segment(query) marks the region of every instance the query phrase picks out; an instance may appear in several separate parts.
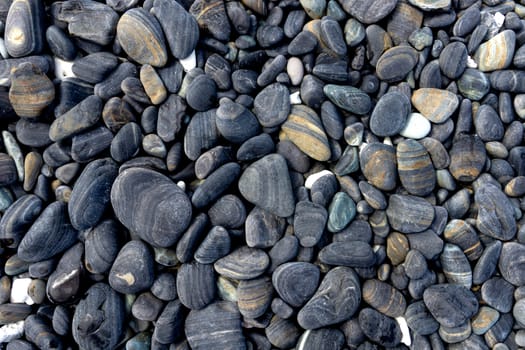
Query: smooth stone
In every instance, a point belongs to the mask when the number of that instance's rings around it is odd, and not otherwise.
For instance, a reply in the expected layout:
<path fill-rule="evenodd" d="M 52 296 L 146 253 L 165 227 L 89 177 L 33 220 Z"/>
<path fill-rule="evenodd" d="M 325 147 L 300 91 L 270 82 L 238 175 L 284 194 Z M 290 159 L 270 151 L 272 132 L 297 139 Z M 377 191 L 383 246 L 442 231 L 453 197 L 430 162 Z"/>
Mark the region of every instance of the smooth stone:
<path fill-rule="evenodd" d="M 428 27 L 424 27 L 422 28 L 417 30 L 412 33 L 408 38 L 408 42 L 417 50 L 423 50 L 424 48 L 432 46 L 433 41 L 432 30 Z"/>
<path fill-rule="evenodd" d="M 200 156 L 202 152 L 211 148 L 216 145 L 219 135 L 215 122 L 216 117 L 215 114 L 215 110 L 204 112 L 197 112 L 191 119 L 185 134 L 184 137 L 184 152 L 189 159 L 195 160 Z"/>
<path fill-rule="evenodd" d="M 342 331 L 334 329 L 323 328 L 316 330 L 309 330 L 303 333 L 303 335 L 299 338 L 298 343 L 299 344 L 298 349 L 305 350 L 312 350 L 316 349 L 321 350 L 327 350 L 331 349 L 336 350 L 342 350 L 345 343 L 345 336 Z"/>
<path fill-rule="evenodd" d="M 99 97 L 92 95 L 78 104 L 70 110 L 53 121 L 49 130 L 49 138 L 53 141 L 59 141 L 82 132 L 94 126 L 100 119 L 102 112 L 102 101 Z"/>
<path fill-rule="evenodd" d="M 215 83 L 209 76 L 205 74 L 201 74 L 196 77 L 190 83 L 187 88 L 186 95 L 186 101 L 189 106 L 197 111 L 205 111 L 215 106 L 217 95 L 217 88 Z"/>
<path fill-rule="evenodd" d="M 431 124 L 429 120 L 419 113 L 410 113 L 408 116 L 404 127 L 399 133 L 401 136 L 412 139 L 421 139 L 425 137 L 430 133 L 431 129 Z"/>
<path fill-rule="evenodd" d="M 49 135 L 49 129 L 50 125 L 46 123 L 35 121 L 29 120 L 31 119 L 22 118 L 16 123 L 16 127 L 15 131 L 18 142 L 23 145 L 31 147 L 43 147 L 48 146 L 51 142 Z"/>
<path fill-rule="evenodd" d="M 490 278 L 494 273 L 497 267 L 499 258 L 501 251 L 502 245 L 501 241 L 495 240 L 494 242 L 486 246 L 483 252 L 478 261 L 474 267 L 473 272 L 473 283 L 477 285 L 481 284 Z"/>
<path fill-rule="evenodd" d="M 285 85 L 278 83 L 274 83 L 267 86 L 257 94 L 254 100 L 254 104 L 253 111 L 259 122 L 264 127 L 275 127 L 285 122 L 289 115 L 291 106 L 289 97 L 290 92 Z"/>
<path fill-rule="evenodd" d="M 439 284 L 428 287 L 423 294 L 424 303 L 431 313 L 442 326 L 449 327 L 456 327 L 464 323 L 478 312 L 478 301 L 472 292 L 463 286 L 451 284 Z"/>
<path fill-rule="evenodd" d="M 301 309 L 298 314 L 297 319 L 300 326 L 305 329 L 316 329 L 322 327 L 339 323 L 350 319 L 356 312 L 361 301 L 361 292 L 359 280 L 357 275 L 351 268 L 339 266 L 329 271 L 324 277 L 319 287 L 316 292 L 312 297 Z M 330 298 L 326 297 L 330 294 Z"/>
<path fill-rule="evenodd" d="M 453 284 L 462 285 L 470 289 L 472 286 L 472 270 L 468 260 L 461 248 L 456 245 L 446 243 L 444 247 L 443 251 L 440 257 L 440 261 L 442 266 L 443 272 L 448 282 Z"/>
<path fill-rule="evenodd" d="M 286 303 L 293 307 L 299 307 L 305 304 L 312 296 L 315 292 L 319 284 L 320 278 L 320 272 L 318 267 L 310 263 L 304 262 L 289 262 L 281 265 L 272 273 L 272 283 L 276 291 L 282 299 Z"/>
<path fill-rule="evenodd" d="M 407 308 L 404 316 L 410 329 L 421 335 L 429 335 L 437 331 L 440 325 L 428 310 L 422 300 L 419 301 L 416 301 L 409 305 Z"/>
<path fill-rule="evenodd" d="M 97 283 L 90 287 L 85 296 L 78 304 L 75 310 L 72 321 L 72 329 L 73 337 L 78 345 L 83 348 L 89 350 L 93 350 L 100 347 L 111 348 L 116 347 L 124 331 L 125 307 L 123 298 L 106 284 L 102 283 Z"/>
<path fill-rule="evenodd" d="M 385 51 L 379 58 L 376 65 L 376 71 L 379 79 L 388 83 L 397 82 L 403 80 L 412 69 L 416 66 L 418 59 L 417 51 L 408 46 L 396 46 Z"/>
<path fill-rule="evenodd" d="M 287 139 L 294 143 L 299 149 L 312 158 L 320 161 L 324 161 L 330 158 L 331 153 L 326 133 L 324 131 L 320 118 L 314 110 L 304 105 L 293 105 L 286 121 L 282 126 L 281 130 L 285 134 Z"/>
<path fill-rule="evenodd" d="M 182 121 L 185 115 L 186 105 L 182 97 L 176 94 L 170 94 L 166 100 L 160 105 L 156 119 L 156 134 L 165 142 L 169 142 L 174 141 L 182 126 Z"/>
<path fill-rule="evenodd" d="M 197 1 L 192 4 L 189 10 L 190 14 L 194 16 L 196 19 L 200 28 L 207 32 L 217 40 L 225 42 L 229 39 L 231 32 L 231 27 L 228 19 L 224 2 L 215 0 L 210 2 L 202 1 Z M 266 16 L 266 7 L 264 3 L 259 4 L 257 3 L 245 3 L 250 7 L 257 12 L 262 12 Z"/>
<path fill-rule="evenodd" d="M 395 45 L 399 45 L 408 40 L 409 36 L 416 30 L 420 29 L 423 23 L 424 13 L 417 8 L 405 2 L 399 2 L 394 10 L 389 17 L 386 28 L 388 33 L 391 37 Z"/>
<path fill-rule="evenodd" d="M 465 44 L 458 42 L 453 42 L 445 46 L 445 47 L 441 52 L 439 59 L 439 65 L 442 72 L 445 76 L 451 79 L 456 79 L 460 77 L 466 69 L 468 53 Z"/>
<path fill-rule="evenodd" d="M 525 299 L 520 299 L 514 304 L 513 309 L 513 315 L 515 320 L 517 321 L 518 325 L 525 325 L 525 316 L 524 318 L 525 310 Z"/>
<path fill-rule="evenodd" d="M 80 134 L 73 136 L 71 144 L 71 158 L 76 161 L 82 163 L 88 162 L 95 159 L 94 158 L 99 154 L 110 147 L 113 138 L 113 134 L 107 127 L 101 126 Z"/>
<path fill-rule="evenodd" d="M 497 239 L 505 241 L 512 239 L 515 235 L 517 230 L 516 221 L 514 215 L 514 210 L 508 197 L 498 188 L 492 184 L 488 184 L 476 190 L 474 198 L 478 208 L 478 214 L 476 220 L 476 226 L 480 232 Z"/>
<path fill-rule="evenodd" d="M 405 127 L 408 116 L 410 112 L 410 101 L 405 95 L 398 92 L 390 92 L 381 97 L 374 108 L 370 118 L 370 129 L 375 135 L 384 137 L 385 136 L 392 136 L 398 134 Z"/>
<path fill-rule="evenodd" d="M 435 216 L 434 209 L 431 204 L 421 198 L 413 196 L 396 195 L 392 195 L 389 200 L 389 204 L 386 213 L 390 224 L 394 229 L 404 233 L 415 233 L 423 231 L 430 227 Z"/>
<path fill-rule="evenodd" d="M 287 74 L 289 75 L 292 85 L 296 86 L 300 85 L 301 82 L 304 75 L 304 68 L 302 62 L 299 58 L 295 57 L 292 57 L 288 59 L 287 68 Z"/>
<path fill-rule="evenodd" d="M 314 247 L 320 240 L 324 231 L 328 218 L 328 212 L 323 206 L 307 201 L 300 201 L 296 204 L 294 216 L 294 233 L 300 242 L 301 246 L 306 247 Z"/>
<path fill-rule="evenodd" d="M 10 75 L 11 85 L 9 91 L 9 101 L 16 114 L 21 117 L 32 118 L 40 116 L 44 109 L 51 104 L 55 97 L 55 87 L 49 78 L 36 66 L 28 62 L 24 62 L 12 69 Z M 22 1 L 18 1 L 20 4 Z"/>
<path fill-rule="evenodd" d="M 472 319 L 471 325 L 473 334 L 482 335 L 486 333 L 497 321 L 499 319 L 500 315 L 498 311 L 490 307 L 486 306 L 481 306 L 478 312 Z"/>
<path fill-rule="evenodd" d="M 275 152 L 275 146 L 273 141 L 269 134 L 263 133 L 246 140 L 238 149 L 236 157 L 238 161 L 250 161 L 254 160 L 259 159 L 267 155 Z"/>
<path fill-rule="evenodd" d="M 28 262 L 36 262 L 48 259 L 64 251 L 70 247 L 76 242 L 78 233 L 69 222 L 66 203 L 54 202 L 45 208 L 38 218 L 33 223 L 23 238 L 18 248 L 18 254 L 20 258 Z"/>
<path fill-rule="evenodd" d="M 231 70 L 230 63 L 226 59 L 221 56 L 217 54 L 212 54 L 206 61 L 204 69 L 205 73 L 209 75 L 215 82 L 220 90 L 227 90 L 232 87 Z"/>
<path fill-rule="evenodd" d="M 0 153 L 0 168 L 2 171 L 0 178 L 0 182 L 1 186 L 9 185 L 15 183 L 18 179 L 17 169 L 14 160 L 8 155 L 4 153 Z"/>
<path fill-rule="evenodd" d="M 302 7 L 308 16 L 313 19 L 320 19 L 323 15 L 325 11 L 326 7 L 326 0 L 319 1 L 305 0 L 300 0 L 300 3 Z"/>
<path fill-rule="evenodd" d="M 431 229 L 426 230 L 418 233 L 414 233 L 407 235 L 410 247 L 418 250 L 424 255 L 426 259 L 431 260 L 436 258 L 442 253 L 444 244 L 443 240 Z"/>
<path fill-rule="evenodd" d="M 340 266 L 340 265 L 345 266 L 359 268 L 365 268 L 373 266 L 376 261 L 375 255 L 371 247 L 368 243 L 360 241 L 337 241 L 325 246 L 319 253 L 319 260 L 324 263 L 329 265 Z"/>
<path fill-rule="evenodd" d="M 154 282 L 153 257 L 149 247 L 142 241 L 133 240 L 124 245 L 118 254 L 109 272 L 108 280 L 111 287 L 117 292 L 125 294 L 134 294 L 149 289 Z"/>
<path fill-rule="evenodd" d="M 118 174 L 118 168 L 116 163 L 109 158 L 104 158 L 89 163 L 76 181 L 68 205 L 68 211 L 70 220 L 73 227 L 78 230 L 84 230 L 95 226 L 100 220 L 110 202 L 110 190 L 113 183 Z"/>
<path fill-rule="evenodd" d="M 240 281 L 237 290 L 238 299 L 237 301 L 240 313 L 245 317 L 254 319 L 263 316 L 271 304 L 274 291 L 271 278 L 267 276 L 263 276 L 258 278 L 250 280 Z"/>
<path fill-rule="evenodd" d="M 5 49 L 10 56 L 15 57 L 21 57 L 41 53 L 44 43 L 44 7 L 42 1 L 30 0 L 17 0 L 8 3 L 9 9 L 6 16 L 3 20 L 5 27 L 4 31 Z"/>
<path fill-rule="evenodd" d="M 13 248 L 17 247 L 20 242 L 31 225 L 41 212 L 43 204 L 41 200 L 35 195 L 31 194 L 22 196 L 6 209 L 0 221 L 0 239 L 5 247 Z"/>
<path fill-rule="evenodd" d="M 228 194 L 218 199 L 208 210 L 208 215 L 213 226 L 221 226 L 227 229 L 239 227 L 244 224 L 247 219 L 246 209 L 241 199 L 234 195 Z"/>
<path fill-rule="evenodd" d="M 142 8 L 134 8 L 125 12 L 119 20 L 116 29 L 116 37 L 123 50 L 135 61 L 141 64 L 146 64 L 161 67 L 165 65 L 167 61 L 167 53 L 164 36 L 161 26 L 152 14 Z M 142 45 L 145 41 L 149 45 Z"/>
<path fill-rule="evenodd" d="M 215 262 L 214 267 L 216 272 L 225 277 L 241 280 L 246 280 L 258 277 L 264 273 L 268 267 L 270 263 L 269 257 L 263 250 L 254 248 L 245 247 L 241 247 Z"/>
<path fill-rule="evenodd" d="M 506 92 L 521 93 L 525 93 L 525 85 L 524 81 L 525 77 L 525 72 L 518 70 L 498 70 L 491 73 L 489 78 L 492 88 L 496 90 Z"/>
<path fill-rule="evenodd" d="M 176 284 L 178 297 L 181 303 L 186 307 L 192 310 L 198 310 L 203 308 L 210 304 L 214 299 L 216 290 L 214 269 L 212 265 L 208 264 L 201 264 L 197 262 L 192 262 L 194 263 L 183 264 L 178 271 Z"/>
<path fill-rule="evenodd" d="M 450 162 L 449 171 L 456 180 L 464 182 L 470 182 L 475 180 L 480 175 L 486 160 L 486 151 L 483 143 L 479 137 L 465 134 L 463 135 L 459 135 L 453 142 L 452 147 L 449 152 L 450 158 Z"/>
<path fill-rule="evenodd" d="M 105 79 L 97 83 L 94 87 L 94 93 L 98 96 L 104 100 L 108 100 L 112 97 L 119 95 L 122 91 L 121 85 L 124 80 L 129 77 L 137 77 L 137 69 L 135 65 L 130 62 L 124 62 L 119 65 L 107 75 Z"/>
<path fill-rule="evenodd" d="M 239 180 L 239 189 L 242 195 L 252 203 L 277 215 L 283 217 L 289 216 L 293 213 L 295 201 L 293 195 L 285 158 L 277 154 L 271 154 L 250 165 L 243 173 Z"/>
<path fill-rule="evenodd" d="M 400 142 L 397 146 L 396 152 L 398 167 L 398 173 L 402 185 L 410 194 L 418 196 L 425 196 L 431 193 L 434 189 L 436 182 L 435 170 L 430 157 L 425 147 L 418 142 L 410 139 Z"/>
<path fill-rule="evenodd" d="M 481 288 L 481 299 L 488 305 L 492 307 L 498 311 L 502 313 L 507 313 L 511 311 L 514 299 L 513 296 L 515 290 L 514 286 L 502 278 L 500 277 L 494 277 L 484 282 Z"/>
<path fill-rule="evenodd" d="M 327 227 L 328 231 L 332 232 L 336 232 L 340 231 L 346 227 L 353 219 L 357 213 L 355 203 L 346 192 L 337 192 L 334 196 L 330 205 L 328 209 L 328 214 Z"/>
<path fill-rule="evenodd" d="M 285 229 L 285 219 L 261 208 L 256 206 L 250 212 L 246 218 L 245 225 L 246 242 L 249 247 L 256 248 L 269 248 L 274 246 L 281 237 Z"/>
<path fill-rule="evenodd" d="M 238 308 L 234 303 L 226 301 L 217 301 L 200 310 L 191 310 L 184 323 L 184 331 L 188 343 L 191 349 L 200 350 L 211 349 L 224 350 L 234 348 L 239 350 L 243 350 L 247 349 L 246 341 L 242 332 L 241 323 L 241 315 Z M 209 325 L 206 327 L 202 327 L 203 324 Z"/>
<path fill-rule="evenodd" d="M 166 247 L 173 245 L 180 237 L 190 223 L 192 210 L 190 201 L 186 194 L 168 178 L 153 170 L 136 168 L 130 168 L 120 173 L 113 184 L 111 191 L 111 203 L 117 217 L 127 228 L 155 246 Z M 154 214 L 149 216 L 144 212 L 144 208 L 150 208 Z"/>
<path fill-rule="evenodd" d="M 350 47 L 356 46 L 364 40 L 366 35 L 365 32 L 365 28 L 362 23 L 354 18 L 349 18 L 346 22 L 343 30 L 346 44 Z"/>
<path fill-rule="evenodd" d="M 198 262 L 202 264 L 211 264 L 228 254 L 230 251 L 231 241 L 230 236 L 227 230 L 220 226 L 214 226 L 202 242 L 195 252 L 194 259 Z"/>
<path fill-rule="evenodd" d="M 344 10 L 364 24 L 369 24 L 378 22 L 387 16 L 393 11 L 396 6 L 398 1 L 396 0 L 381 1 L 377 0 L 370 1 L 354 0 L 348 0 L 340 2 Z"/>
<path fill-rule="evenodd" d="M 8 155 L 13 159 L 15 165 L 17 177 L 20 182 L 24 182 L 24 157 L 19 145 L 14 136 L 8 131 L 3 130 L 2 133 L 2 140 Z"/>
<path fill-rule="evenodd" d="M 296 35 L 288 45 L 288 54 L 296 56 L 306 54 L 314 50 L 318 44 L 318 40 L 317 40 L 316 36 L 309 31 L 303 30 Z"/>
<path fill-rule="evenodd" d="M 376 280 L 367 280 L 362 287 L 363 300 L 372 307 L 386 316 L 394 318 L 404 315 L 406 308 L 406 300 L 402 293 L 387 283 Z"/>
<path fill-rule="evenodd" d="M 484 72 L 488 72 L 492 71 L 505 69 L 509 67 L 514 55 L 516 37 L 514 31 L 510 30 L 504 30 L 486 42 L 480 45 L 475 54 L 474 59 L 478 65 L 478 69 Z"/>
<path fill-rule="evenodd" d="M 449 119 L 451 115 L 455 112 L 459 105 L 459 101 L 456 95 L 446 90 L 431 88 L 421 88 L 414 91 L 411 99 L 412 103 L 417 110 L 430 121 L 438 124 L 443 123 Z"/>
<path fill-rule="evenodd" d="M 110 148 L 110 153 L 112 158 L 116 161 L 120 163 L 124 162 L 128 160 L 137 155 L 140 150 L 140 146 L 142 142 L 143 135 L 140 126 L 133 122 L 131 122 L 124 125 L 116 134 L 111 143 Z"/>
<path fill-rule="evenodd" d="M 396 185 L 397 173 L 396 156 L 394 147 L 393 146 L 375 142 L 367 145 L 361 148 L 359 156 L 360 162 L 360 167 L 366 179 L 374 186 L 381 190 L 390 191 L 394 189 Z"/>
<path fill-rule="evenodd" d="M 184 308 L 178 299 L 168 302 L 155 322 L 155 328 L 152 337 L 153 341 L 162 344 L 170 344 L 177 340 L 178 336 L 184 332 Z"/>
<path fill-rule="evenodd" d="M 354 87 L 350 86 L 328 84 L 323 87 L 324 94 L 337 106 L 349 112 L 361 115 L 368 113 L 371 108 L 371 101 L 369 96 L 362 91 Z"/>
<path fill-rule="evenodd" d="M 95 84 L 104 80 L 111 71 L 117 67 L 118 63 L 117 57 L 111 53 L 107 52 L 96 52 L 76 59 L 73 63 L 72 70 L 76 77 L 88 83 Z"/>
<path fill-rule="evenodd" d="M 48 278 L 46 286 L 46 295 L 49 300 L 55 303 L 65 303 L 75 299 L 79 294 L 81 286 L 80 286 L 83 275 L 84 268 L 82 260 L 82 256 L 84 249 L 84 245 L 79 242 L 65 252 L 60 259 L 55 269 Z"/>
<path fill-rule="evenodd" d="M 458 88 L 461 94 L 467 98 L 471 100 L 478 101 L 482 99 L 490 90 L 490 82 L 488 78 L 484 73 L 477 69 L 467 68 L 458 80 L 457 82 Z"/>
<path fill-rule="evenodd" d="M 501 274 L 505 280 L 518 287 L 525 285 L 525 275 L 523 267 L 525 262 L 523 258 L 525 250 L 525 245 L 515 242 L 507 242 L 502 245 L 501 252 L 498 263 L 498 267 Z"/>
<path fill-rule="evenodd" d="M 199 39 L 199 29 L 197 19 L 193 16 L 180 4 L 176 2 L 165 0 L 153 0 L 153 6 L 150 11 L 157 19 L 165 35 L 170 50 L 174 57 L 178 59 L 183 59 L 189 56 L 195 48 Z"/>
<path fill-rule="evenodd" d="M 111 267 L 121 248 L 122 244 L 122 236 L 119 231 L 120 228 L 115 221 L 109 219 L 101 222 L 101 223 L 84 233 L 84 247 L 85 245 L 84 261 L 86 268 L 90 273 L 97 274 L 102 274 L 108 272 Z"/>
<path fill-rule="evenodd" d="M 474 119 L 474 126 L 476 131 L 478 135 L 482 140 L 486 142 L 491 141 L 497 141 L 502 139 L 504 135 L 504 127 L 499 116 L 495 110 L 491 107 L 487 105 L 483 105 L 478 108 L 476 115 Z"/>
<path fill-rule="evenodd" d="M 222 98 L 216 113 L 216 125 L 219 132 L 225 139 L 235 144 L 239 144 L 254 136 L 258 135 L 260 131 L 260 125 L 255 115 L 247 108 L 227 98 Z"/>
<path fill-rule="evenodd" d="M 163 81 L 156 71 L 152 66 L 148 64 L 144 64 L 141 68 L 139 74 L 140 80 L 149 99 L 155 106 L 161 103 L 167 98 L 168 92 L 164 85 Z"/>
<path fill-rule="evenodd" d="M 24 321 L 24 330 L 25 338 L 30 342 L 34 344 L 39 348 L 62 348 L 62 339 L 55 334 L 52 330 L 48 322 L 41 316 L 37 314 L 33 314 L 28 316 Z"/>

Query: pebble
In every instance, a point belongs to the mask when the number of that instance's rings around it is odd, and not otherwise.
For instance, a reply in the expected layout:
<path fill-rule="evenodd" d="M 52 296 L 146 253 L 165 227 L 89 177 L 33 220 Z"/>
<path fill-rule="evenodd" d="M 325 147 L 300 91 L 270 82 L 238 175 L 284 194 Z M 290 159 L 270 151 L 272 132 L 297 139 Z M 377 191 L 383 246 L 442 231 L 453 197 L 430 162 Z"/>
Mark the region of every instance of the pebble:
<path fill-rule="evenodd" d="M 423 295 L 424 303 L 431 313 L 442 326 L 449 327 L 456 327 L 462 324 L 478 312 L 478 301 L 472 292 L 463 286 L 452 284 L 438 284 L 427 288 Z"/>
<path fill-rule="evenodd" d="M 274 83 L 267 86 L 256 95 L 253 103 L 254 107 L 253 111 L 259 122 L 263 127 L 276 127 L 286 121 L 290 112 L 291 103 L 290 102 L 290 93 L 287 87 L 279 83 Z M 292 60 L 290 58 L 288 65 L 290 67 Z M 302 64 L 299 60 L 300 66 L 302 70 Z M 292 79 L 293 74 L 289 74 Z M 302 81 L 302 75 L 300 79 Z M 293 85 L 298 85 L 299 83 Z"/>
<path fill-rule="evenodd" d="M 523 244 L 515 242 L 507 242 L 502 245 L 500 257 L 498 262 L 498 266 L 501 273 L 504 279 L 512 284 L 517 287 L 521 286 L 525 284 L 525 273 L 523 273 L 523 266 L 524 262 L 522 258 L 522 252 L 525 251 L 525 247 Z"/>
<path fill-rule="evenodd" d="M 289 262 L 281 265 L 273 272 L 272 279 L 272 283 L 276 291 L 283 301 L 293 307 L 300 307 L 306 303 L 312 296 L 315 292 L 319 284 L 320 278 L 320 272 L 318 267 L 310 263 L 304 262 Z"/>
<path fill-rule="evenodd" d="M 309 107 L 304 105 L 293 105 L 287 118 L 281 128 L 283 134 L 303 152 L 310 157 L 316 160 L 323 161 L 327 160 L 331 157 L 331 152 L 327 136 L 322 126 L 321 120 L 315 111 Z"/>
<path fill-rule="evenodd" d="M 480 45 L 475 54 L 474 59 L 478 65 L 479 69 L 484 72 L 489 72 L 508 68 L 514 56 L 516 36 L 513 30 L 504 30 L 486 42 Z"/>
<path fill-rule="evenodd" d="M 263 250 L 254 248 L 245 247 L 241 247 L 215 262 L 214 265 L 215 271 L 224 277 L 245 280 L 255 278 L 263 274 L 268 267 L 270 262 L 267 254 Z"/>
<path fill-rule="evenodd" d="M 401 132 L 404 128 L 406 124 L 407 118 L 410 112 L 410 102 L 406 96 L 398 92 L 393 92 L 385 94 L 381 97 L 374 108 L 370 118 L 370 128 L 372 132 L 378 136 L 392 136 Z"/>
<path fill-rule="evenodd" d="M 423 231 L 430 227 L 435 215 L 434 209 L 430 203 L 419 197 L 402 195 L 392 195 L 390 198 L 388 208 L 385 210 L 390 224 L 394 229 L 404 233 L 415 233 Z"/>
<path fill-rule="evenodd" d="M 148 242 L 160 247 L 167 247 L 174 244 L 189 225 L 192 213 L 190 200 L 184 192 L 169 179 L 156 171 L 137 168 L 131 168 L 118 175 L 111 189 L 111 203 L 120 222 Z M 155 212 L 155 216 L 147 215 L 143 208 L 149 208 Z"/>
<path fill-rule="evenodd" d="M 428 119 L 423 116 L 422 114 L 418 113 L 409 113 L 405 124 L 403 128 L 399 133 L 402 137 L 413 139 L 421 139 L 425 137 L 430 133 L 431 129 L 431 124 Z"/>
<path fill-rule="evenodd" d="M 421 88 L 414 91 L 411 100 L 414 106 L 425 118 L 434 123 L 442 123 L 446 122 L 459 106 L 459 101 L 456 95 L 448 91 L 434 88 Z"/>
<path fill-rule="evenodd" d="M 345 86 L 328 84 L 323 87 L 324 94 L 337 106 L 349 112 L 361 115 L 367 113 L 371 108 L 371 101 L 369 96 L 361 90 L 351 86 Z"/>
<path fill-rule="evenodd" d="M 456 79 L 460 77 L 466 69 L 467 63 L 467 59 L 468 53 L 465 44 L 458 42 L 452 42 L 444 47 L 439 57 L 439 65 L 442 72 L 445 76 L 451 79 Z"/>
<path fill-rule="evenodd" d="M 338 323 L 350 319 L 356 312 L 361 300 L 361 289 L 357 275 L 351 268 L 339 266 L 329 271 L 324 277 L 318 289 L 309 301 L 300 310 L 297 317 L 299 325 L 305 329 L 314 329 Z M 329 300 L 325 297 L 330 294 Z"/>
<path fill-rule="evenodd" d="M 434 189 L 436 182 L 435 170 L 430 156 L 425 147 L 415 140 L 405 140 L 397 144 L 396 155 L 398 166 L 398 173 L 401 183 L 410 194 L 418 196 L 424 196 L 430 194 Z"/>
<path fill-rule="evenodd" d="M 130 241 L 122 247 L 115 260 L 109 272 L 109 285 L 115 290 L 121 293 L 128 294 L 135 293 L 146 290 L 152 285 L 154 280 L 153 267 L 153 258 L 151 252 L 146 244 L 141 241 Z"/>
<path fill-rule="evenodd" d="M 393 190 L 396 187 L 397 171 L 395 149 L 389 145 L 374 142 L 366 145 L 361 148 L 359 156 L 360 162 L 360 167 L 366 179 L 374 186 L 382 190 L 389 191 Z"/>
<path fill-rule="evenodd" d="M 396 46 L 385 51 L 379 58 L 376 65 L 377 74 L 379 79 L 389 83 L 396 82 L 403 80 L 412 69 L 416 66 L 418 59 L 417 52 L 409 46 Z"/>
<path fill-rule="evenodd" d="M 356 18 L 362 23 L 369 24 L 378 22 L 382 19 L 389 15 L 394 9 L 398 1 L 392 0 L 382 1 L 376 0 L 368 2 L 363 1 L 359 0 L 350 0 L 342 3 L 343 9 L 351 15 Z"/>

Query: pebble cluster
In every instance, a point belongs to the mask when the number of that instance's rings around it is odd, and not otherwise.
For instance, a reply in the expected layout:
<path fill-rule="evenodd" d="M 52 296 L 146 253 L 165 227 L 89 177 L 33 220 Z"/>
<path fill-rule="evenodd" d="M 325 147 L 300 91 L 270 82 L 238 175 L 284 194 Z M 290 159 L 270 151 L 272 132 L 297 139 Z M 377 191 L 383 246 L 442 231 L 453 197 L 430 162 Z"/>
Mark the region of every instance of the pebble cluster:
<path fill-rule="evenodd" d="M 511 350 L 525 347 L 525 0 L 65 0 L 1 0 L 0 5 L 0 214 L 0 341 L 2 349 L 79 349 L 260 350 L 426 349 Z"/>

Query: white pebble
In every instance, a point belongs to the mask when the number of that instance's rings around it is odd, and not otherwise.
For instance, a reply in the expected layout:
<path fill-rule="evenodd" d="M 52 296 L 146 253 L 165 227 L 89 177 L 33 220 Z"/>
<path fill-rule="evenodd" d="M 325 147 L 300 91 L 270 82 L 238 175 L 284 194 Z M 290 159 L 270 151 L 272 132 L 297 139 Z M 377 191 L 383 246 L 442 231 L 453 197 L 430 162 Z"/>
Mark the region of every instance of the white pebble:
<path fill-rule="evenodd" d="M 1 327 L 0 330 L 0 343 L 4 343 L 9 342 L 16 339 L 21 338 L 24 332 L 24 320 L 22 320 L 17 322 L 8 324 Z"/>
<path fill-rule="evenodd" d="M 305 182 L 305 186 L 307 189 L 311 189 L 311 188 L 316 181 L 320 178 L 326 175 L 334 175 L 333 172 L 332 172 L 328 170 L 322 170 L 322 171 L 312 174 L 309 176 L 307 178 Z"/>
<path fill-rule="evenodd" d="M 191 54 L 187 57 L 179 60 L 185 72 L 188 72 L 197 66 L 195 50 L 193 50 Z"/>
<path fill-rule="evenodd" d="M 384 138 L 383 143 L 390 146 L 393 146 L 393 143 L 390 137 L 389 138 L 388 136 Z"/>
<path fill-rule="evenodd" d="M 290 103 L 293 104 L 297 105 L 298 104 L 302 104 L 302 101 L 300 97 L 300 91 L 293 92 L 295 93 L 290 94 Z"/>
<path fill-rule="evenodd" d="M 429 120 L 419 113 L 411 113 L 408 118 L 406 124 L 404 128 L 400 133 L 403 137 L 414 139 L 419 139 L 423 138 L 429 134 L 431 130 L 431 124 Z"/>
<path fill-rule="evenodd" d="M 186 190 L 186 185 L 184 181 L 179 181 L 178 183 L 177 181 L 177 186 L 184 191 Z"/>
<path fill-rule="evenodd" d="M 468 56 L 467 59 L 467 67 L 470 68 L 477 68 L 478 66 L 474 59 L 470 56 Z"/>
<path fill-rule="evenodd" d="M 303 78 L 304 74 L 304 68 L 302 62 L 299 58 L 295 57 L 292 57 L 288 60 L 287 65 L 287 72 L 289 77 L 292 84 L 292 85 L 296 86 L 300 84 Z"/>
<path fill-rule="evenodd" d="M 59 58 L 55 57 L 54 58 L 54 65 L 55 75 L 57 79 L 62 80 L 65 78 L 71 77 L 75 77 L 75 75 L 72 70 L 73 61 L 65 61 Z"/>
<path fill-rule="evenodd" d="M 505 20 L 505 15 L 499 12 L 497 12 L 493 15 L 494 17 L 495 22 L 498 27 L 502 27 Z"/>
<path fill-rule="evenodd" d="M 0 38 L 0 55 L 5 59 L 9 58 L 9 54 L 8 53 L 5 45 L 5 41 L 4 40 Z"/>
<path fill-rule="evenodd" d="M 398 317 L 396 318 L 395 318 L 397 322 L 398 323 L 402 333 L 402 337 L 401 342 L 406 345 L 409 346 L 411 345 L 411 338 L 409 328 L 407 324 L 406 319 L 403 317 Z"/>
<path fill-rule="evenodd" d="M 27 278 L 19 278 L 13 280 L 11 289 L 10 302 L 13 303 L 25 303 L 29 305 L 34 304 L 33 300 L 28 294 L 28 288 L 32 280 L 33 279 Z"/>

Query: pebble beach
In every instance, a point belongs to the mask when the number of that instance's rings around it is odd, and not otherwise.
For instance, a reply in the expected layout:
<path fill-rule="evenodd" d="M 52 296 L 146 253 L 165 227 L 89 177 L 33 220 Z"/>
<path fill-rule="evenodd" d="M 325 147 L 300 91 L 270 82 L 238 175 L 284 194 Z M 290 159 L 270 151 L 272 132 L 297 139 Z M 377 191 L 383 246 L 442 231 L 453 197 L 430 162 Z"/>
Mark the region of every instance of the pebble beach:
<path fill-rule="evenodd" d="M 0 0 L 0 349 L 165 350 L 371 350 L 388 349 L 516 350 L 525 349 L 525 0 Z"/>

